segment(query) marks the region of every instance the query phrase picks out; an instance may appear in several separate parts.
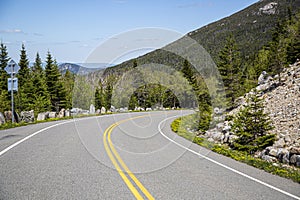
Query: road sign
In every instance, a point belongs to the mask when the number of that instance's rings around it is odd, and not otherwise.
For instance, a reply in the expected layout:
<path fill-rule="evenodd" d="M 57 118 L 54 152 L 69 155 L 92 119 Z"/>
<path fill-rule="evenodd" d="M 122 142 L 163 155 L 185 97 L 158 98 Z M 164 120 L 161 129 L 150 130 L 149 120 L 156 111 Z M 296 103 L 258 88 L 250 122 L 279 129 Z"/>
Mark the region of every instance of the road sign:
<path fill-rule="evenodd" d="M 8 91 L 14 90 L 12 91 L 18 91 L 18 78 L 15 78 L 11 79 L 13 78 L 8 78 Z"/>
<path fill-rule="evenodd" d="M 10 60 L 10 61 L 7 66 L 6 68 L 5 66 L 5 71 L 9 74 L 14 74 L 18 72 L 20 68 L 20 66 L 18 66 L 14 60 Z"/>

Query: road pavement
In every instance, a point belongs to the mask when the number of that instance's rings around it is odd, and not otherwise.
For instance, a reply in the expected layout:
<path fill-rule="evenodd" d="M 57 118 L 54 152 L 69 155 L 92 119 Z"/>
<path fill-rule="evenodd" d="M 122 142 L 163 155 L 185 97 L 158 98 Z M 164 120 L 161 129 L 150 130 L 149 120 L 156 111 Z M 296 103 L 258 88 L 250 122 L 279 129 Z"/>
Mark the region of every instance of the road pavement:
<path fill-rule="evenodd" d="M 191 113 L 193 111 L 163 111 L 159 112 L 149 112 L 125 113 L 39 124 L 0 131 L 0 199 L 121 199 L 273 199 L 300 199 L 300 184 L 278 177 L 223 156 L 214 153 L 190 142 L 174 134 L 170 129 L 170 123 L 177 117 Z"/>

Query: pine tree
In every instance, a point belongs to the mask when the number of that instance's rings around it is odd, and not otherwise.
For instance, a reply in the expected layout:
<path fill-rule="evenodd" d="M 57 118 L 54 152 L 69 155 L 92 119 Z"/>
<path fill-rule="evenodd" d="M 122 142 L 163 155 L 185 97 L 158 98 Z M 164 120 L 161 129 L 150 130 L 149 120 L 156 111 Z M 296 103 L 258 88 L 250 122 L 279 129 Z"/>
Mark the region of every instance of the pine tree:
<path fill-rule="evenodd" d="M 32 81 L 34 86 L 33 91 L 35 101 L 34 102 L 34 106 L 35 114 L 37 114 L 41 112 L 44 112 L 50 109 L 50 97 L 49 93 L 47 89 L 45 74 L 44 70 L 43 70 L 41 58 L 37 52 L 35 62 L 32 68 Z"/>
<path fill-rule="evenodd" d="M 56 61 L 53 61 L 51 54 L 48 52 L 46 60 L 46 65 L 45 72 L 47 89 L 50 95 L 51 107 L 52 110 L 58 112 L 60 111 L 60 109 L 65 107 L 66 99 L 66 94 L 65 89 L 61 80 L 61 75 L 58 68 Z"/>
<path fill-rule="evenodd" d="M 95 96 L 95 108 L 98 109 L 102 109 L 100 108 L 104 107 L 104 96 L 103 87 L 102 80 L 99 80 L 99 83 L 97 89 L 96 87 Z"/>
<path fill-rule="evenodd" d="M 5 70 L 4 70 L 7 65 L 10 58 L 9 59 L 8 54 L 6 46 L 1 42 L 0 47 L 0 112 L 2 112 L 6 111 L 10 109 L 10 103 L 8 95 L 7 80 L 9 77 L 9 76 Z"/>
<path fill-rule="evenodd" d="M 111 82 L 108 82 L 105 89 L 105 106 L 106 110 L 109 110 L 111 107 L 112 95 L 113 87 Z"/>
<path fill-rule="evenodd" d="M 24 85 L 24 84 L 27 80 L 29 76 L 29 63 L 26 52 L 25 46 L 26 45 L 22 44 L 22 48 L 20 52 L 21 52 L 20 56 L 20 60 L 19 63 L 20 69 L 17 76 L 18 78 L 19 85 Z"/>
<path fill-rule="evenodd" d="M 264 107 L 262 99 L 258 97 L 258 93 L 255 89 L 254 92 L 250 94 L 247 100 L 247 104 L 238 112 L 233 122 L 232 130 L 238 137 L 233 144 L 233 148 L 238 150 L 245 151 L 252 154 L 257 150 L 261 150 L 268 146 L 271 146 L 275 140 L 275 134 L 269 134 L 268 132 L 273 129 L 270 118 L 269 119 L 268 114 L 264 113 Z"/>
<path fill-rule="evenodd" d="M 73 95 L 73 91 L 75 79 L 75 75 L 68 70 L 67 70 L 65 74 L 63 76 L 63 82 L 66 93 L 66 108 L 72 108 L 73 100 L 72 102 Z"/>
<path fill-rule="evenodd" d="M 20 69 L 17 75 L 18 79 L 18 91 L 16 97 L 16 110 L 20 112 L 22 111 L 35 109 L 34 108 L 34 100 L 35 102 L 34 93 L 33 91 L 34 87 L 32 81 L 32 77 L 30 74 L 29 63 L 26 52 L 25 46 L 26 45 L 22 44 L 22 48 L 20 52 L 20 58 L 19 63 Z"/>
<path fill-rule="evenodd" d="M 239 84 L 240 78 L 239 74 L 241 62 L 240 59 L 240 51 L 239 51 L 235 40 L 231 34 L 230 36 L 226 38 L 226 42 L 224 47 L 219 53 L 218 69 L 223 80 L 224 86 L 228 107 L 231 108 L 235 106 L 234 103 L 235 99 L 238 95 L 239 89 Z"/>
<path fill-rule="evenodd" d="M 297 59 L 300 59 L 300 22 L 297 23 L 296 32 L 294 36 L 292 36 L 291 40 L 288 45 L 287 48 L 287 59 L 288 63 L 292 64 L 292 63 L 296 62 Z"/>

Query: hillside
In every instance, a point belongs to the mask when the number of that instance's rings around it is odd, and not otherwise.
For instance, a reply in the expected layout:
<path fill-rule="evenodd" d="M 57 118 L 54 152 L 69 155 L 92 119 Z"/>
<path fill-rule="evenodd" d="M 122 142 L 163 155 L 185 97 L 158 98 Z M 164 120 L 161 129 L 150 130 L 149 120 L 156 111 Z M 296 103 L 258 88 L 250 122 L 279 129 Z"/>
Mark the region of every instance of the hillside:
<path fill-rule="evenodd" d="M 275 27 L 278 20 L 286 19 L 289 15 L 289 7 L 292 13 L 294 13 L 298 11 L 300 7 L 300 0 L 262 0 L 232 15 L 193 31 L 192 31 L 186 35 L 195 40 L 204 47 L 216 62 L 218 53 L 224 46 L 225 38 L 231 34 L 235 37 L 242 54 L 242 60 L 244 63 L 254 55 L 262 46 L 267 44 L 271 39 L 272 35 L 272 31 Z M 169 66 L 173 66 L 177 69 L 181 69 L 181 66 L 183 59 L 166 51 L 159 49 L 137 58 L 127 61 L 116 66 L 112 67 L 106 69 L 104 75 L 113 74 L 121 74 L 133 66 L 134 59 L 136 60 L 139 65 L 147 63 L 155 63 L 164 64 Z M 172 44 L 174 45 L 179 42 L 176 41 Z"/>

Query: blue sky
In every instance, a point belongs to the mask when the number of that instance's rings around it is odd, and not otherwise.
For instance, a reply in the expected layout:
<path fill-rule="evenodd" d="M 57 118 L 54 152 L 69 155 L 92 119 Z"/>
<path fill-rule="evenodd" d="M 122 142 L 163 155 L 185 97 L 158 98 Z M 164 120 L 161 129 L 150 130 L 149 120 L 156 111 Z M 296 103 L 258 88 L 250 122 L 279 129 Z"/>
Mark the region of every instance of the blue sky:
<path fill-rule="evenodd" d="M 48 49 L 58 62 L 66 62 L 83 63 L 96 48 L 108 39 L 117 35 L 134 29 L 152 27 L 171 30 L 179 33 L 184 34 L 201 27 L 209 23 L 230 15 L 258 1 L 256 0 L 163 0 L 154 0 L 150 1 L 138 0 L 45 0 L 0 0 L 0 38 L 7 47 L 10 57 L 18 61 L 22 43 L 25 44 L 30 62 L 34 60 L 36 52 L 39 52 L 44 61 Z M 175 38 L 170 38 L 171 42 Z"/>

